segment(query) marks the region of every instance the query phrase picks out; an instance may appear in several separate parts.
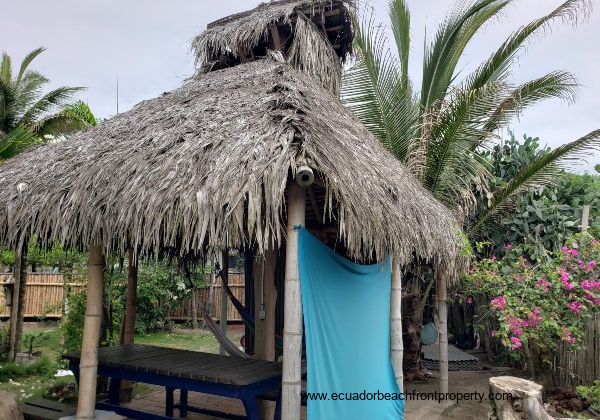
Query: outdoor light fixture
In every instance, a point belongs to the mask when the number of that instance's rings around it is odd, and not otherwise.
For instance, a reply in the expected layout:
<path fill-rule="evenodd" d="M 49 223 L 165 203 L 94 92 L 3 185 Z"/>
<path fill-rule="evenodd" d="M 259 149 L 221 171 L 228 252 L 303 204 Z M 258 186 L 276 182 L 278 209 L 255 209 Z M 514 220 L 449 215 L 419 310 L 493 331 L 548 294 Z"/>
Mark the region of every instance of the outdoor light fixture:
<path fill-rule="evenodd" d="M 11 275 L 2 285 L 2 286 L 4 290 L 5 302 L 5 306 L 8 307 L 12 306 L 12 300 L 15 282 L 14 276 Z"/>
<path fill-rule="evenodd" d="M 314 175 L 313 171 L 310 167 L 306 166 L 301 166 L 298 170 L 296 177 L 296 181 L 300 186 L 305 187 L 311 186 L 314 182 Z"/>

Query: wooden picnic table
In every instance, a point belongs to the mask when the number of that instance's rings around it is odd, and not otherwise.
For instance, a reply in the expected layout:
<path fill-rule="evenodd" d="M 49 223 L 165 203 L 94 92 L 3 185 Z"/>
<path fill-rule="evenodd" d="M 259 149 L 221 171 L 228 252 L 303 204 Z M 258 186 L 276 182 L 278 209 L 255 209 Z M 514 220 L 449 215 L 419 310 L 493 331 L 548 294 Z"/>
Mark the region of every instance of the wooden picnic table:
<path fill-rule="evenodd" d="M 173 418 L 173 410 L 179 408 L 181 417 L 185 417 L 188 411 L 222 417 L 237 418 L 224 413 L 188 406 L 187 397 L 188 391 L 193 391 L 239 399 L 244 403 L 247 419 L 259 419 L 259 412 L 256 400 L 258 396 L 268 393 L 277 392 L 281 386 L 281 367 L 278 363 L 251 359 L 244 359 L 209 353 L 197 352 L 137 344 L 100 348 L 98 358 L 98 375 L 111 378 L 108 400 L 96 403 L 98 408 L 110 410 L 130 418 L 151 419 Z M 167 392 L 166 396 L 165 417 L 158 416 L 124 407 L 119 404 L 119 390 L 121 379 L 164 386 Z M 80 354 L 68 354 L 69 367 L 79 379 Z M 181 389 L 179 404 L 174 404 L 173 393 L 175 389 Z"/>

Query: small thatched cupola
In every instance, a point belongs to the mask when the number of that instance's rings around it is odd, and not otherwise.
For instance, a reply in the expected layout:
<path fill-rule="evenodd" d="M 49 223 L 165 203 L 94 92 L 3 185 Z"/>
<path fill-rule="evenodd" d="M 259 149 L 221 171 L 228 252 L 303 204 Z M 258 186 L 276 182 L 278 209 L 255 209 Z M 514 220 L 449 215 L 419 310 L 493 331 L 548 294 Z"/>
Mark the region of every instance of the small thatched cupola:
<path fill-rule="evenodd" d="M 351 51 L 353 36 L 350 12 L 352 1 L 344 0 L 276 0 L 259 5 L 255 9 L 223 18 L 208 25 L 207 30 L 195 38 L 192 45 L 196 55 L 196 61 L 203 72 L 215 71 L 245 63 L 269 56 L 279 56 L 294 67 L 318 79 L 322 85 L 337 95 L 339 91 L 342 63 Z"/>

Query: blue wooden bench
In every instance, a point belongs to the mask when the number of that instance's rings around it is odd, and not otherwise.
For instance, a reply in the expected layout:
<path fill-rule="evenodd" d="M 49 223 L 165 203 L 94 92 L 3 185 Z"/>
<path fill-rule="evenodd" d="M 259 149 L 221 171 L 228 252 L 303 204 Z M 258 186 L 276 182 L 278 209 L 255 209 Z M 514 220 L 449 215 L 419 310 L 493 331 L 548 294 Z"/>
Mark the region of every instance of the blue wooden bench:
<path fill-rule="evenodd" d="M 189 406 L 188 401 L 188 392 L 192 391 L 232 398 L 241 400 L 245 408 L 247 419 L 259 419 L 257 400 L 259 396 L 279 391 L 281 387 L 281 367 L 278 363 L 258 360 L 237 358 L 221 355 L 134 344 L 99 349 L 98 375 L 111 378 L 108 400 L 97 403 L 97 408 L 110 410 L 133 419 L 164 419 L 173 418 L 175 409 L 179 409 L 181 417 L 185 417 L 188 411 L 226 418 L 241 418 L 230 414 Z M 160 416 L 121 406 L 119 402 L 119 388 L 121 380 L 128 380 L 162 386 L 166 388 L 165 416 Z M 70 367 L 78 380 L 80 354 L 70 354 L 66 356 Z M 176 404 L 174 400 L 175 389 L 180 389 L 180 401 Z"/>

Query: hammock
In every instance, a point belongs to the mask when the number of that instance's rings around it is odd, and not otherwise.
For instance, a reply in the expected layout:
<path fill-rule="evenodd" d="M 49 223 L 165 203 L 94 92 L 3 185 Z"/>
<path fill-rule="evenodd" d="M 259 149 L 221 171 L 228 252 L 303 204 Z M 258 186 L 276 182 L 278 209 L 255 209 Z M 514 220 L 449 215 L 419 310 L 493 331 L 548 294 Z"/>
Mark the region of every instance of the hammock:
<path fill-rule="evenodd" d="M 251 359 L 252 357 L 239 349 L 221 330 L 217 323 L 214 321 L 207 311 L 203 311 L 203 317 L 208 328 L 212 333 L 223 348 L 230 356 L 246 359 Z"/>
<path fill-rule="evenodd" d="M 244 324 L 253 332 L 255 331 L 255 323 L 253 315 L 235 296 L 227 283 L 223 281 L 223 285 L 228 296 L 234 306 L 240 315 Z M 275 347 L 280 350 L 284 349 L 283 348 L 283 340 L 281 336 L 275 335 Z"/>

